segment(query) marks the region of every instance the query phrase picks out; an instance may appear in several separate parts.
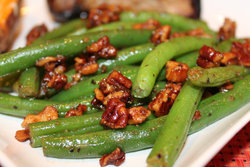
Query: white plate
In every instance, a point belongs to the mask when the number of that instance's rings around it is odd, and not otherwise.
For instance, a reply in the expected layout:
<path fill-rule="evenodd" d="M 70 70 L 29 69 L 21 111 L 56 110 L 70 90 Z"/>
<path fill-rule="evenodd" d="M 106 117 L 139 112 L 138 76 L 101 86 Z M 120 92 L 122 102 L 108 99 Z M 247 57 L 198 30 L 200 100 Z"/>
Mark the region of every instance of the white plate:
<path fill-rule="evenodd" d="M 175 167 L 189 167 L 204 166 L 250 119 L 250 103 L 244 106 L 244 107 L 227 117 L 208 127 L 203 130 L 188 137 L 184 148 L 181 154 L 175 164 Z M 34 149 L 30 147 L 28 142 L 24 143 L 17 142 L 14 138 L 16 130 L 21 129 L 20 125 L 23 119 L 0 115 L 0 125 L 1 129 L 0 138 L 0 165 L 8 167 L 33 167 L 37 166 L 46 167 L 52 166 L 54 167 L 58 166 L 62 167 L 71 166 L 77 167 L 88 166 L 99 166 L 99 159 L 67 160 L 44 157 L 41 149 L 39 148 Z M 218 28 L 223 22 L 225 16 L 229 17 L 237 21 L 238 28 L 237 35 L 239 37 L 250 36 L 249 9 L 250 1 L 246 0 L 239 0 L 235 1 L 231 0 L 202 0 L 202 18 L 208 22 L 208 23 L 213 29 L 218 30 Z M 46 23 L 50 29 L 58 25 L 53 23 L 48 13 L 45 0 L 26 0 L 23 8 L 22 9 L 23 18 L 22 27 L 22 32 L 14 45 L 14 49 L 25 45 L 25 37 L 28 32 L 35 24 Z M 139 167 L 146 166 L 145 160 L 151 149 L 126 154 L 126 160 L 122 166 L 130 167 L 135 165 Z"/>

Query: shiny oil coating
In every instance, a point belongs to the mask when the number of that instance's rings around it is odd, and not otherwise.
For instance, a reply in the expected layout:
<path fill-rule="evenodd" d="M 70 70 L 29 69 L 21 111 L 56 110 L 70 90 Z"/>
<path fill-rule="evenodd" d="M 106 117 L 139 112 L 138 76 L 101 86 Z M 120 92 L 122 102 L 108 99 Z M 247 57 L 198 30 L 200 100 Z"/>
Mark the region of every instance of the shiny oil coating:
<path fill-rule="evenodd" d="M 111 44 L 116 47 L 125 47 L 132 46 L 144 43 L 148 41 L 151 35 L 151 31 L 147 30 L 123 30 L 119 31 L 110 31 L 95 33 L 90 33 L 78 36 L 74 36 L 65 38 L 62 38 L 51 41 L 18 49 L 4 54 L 0 54 L 0 76 L 13 72 L 24 69 L 28 67 L 34 66 L 36 61 L 43 57 L 50 56 L 57 56 L 58 54 L 66 56 L 71 57 L 78 53 L 80 53 L 89 45 L 105 35 L 109 37 Z"/>
<path fill-rule="evenodd" d="M 204 69 L 200 67 L 195 67 L 190 70 L 189 69 L 188 78 L 192 84 L 201 87 L 214 87 L 222 85 L 227 82 L 234 81 L 241 79 L 241 77 L 250 73 L 250 68 L 236 65 L 229 65 L 231 66 L 220 67 L 216 67 L 212 68 Z"/>
<path fill-rule="evenodd" d="M 200 130 L 209 125 L 213 123 L 236 111 L 241 107 L 246 104 L 250 102 L 250 75 L 247 75 L 245 78 L 235 83 L 233 89 L 225 93 L 218 93 L 204 100 L 199 104 L 198 109 L 200 112 L 202 116 L 200 120 L 195 120 L 192 124 L 191 128 L 190 129 L 190 133 L 193 133 Z"/>

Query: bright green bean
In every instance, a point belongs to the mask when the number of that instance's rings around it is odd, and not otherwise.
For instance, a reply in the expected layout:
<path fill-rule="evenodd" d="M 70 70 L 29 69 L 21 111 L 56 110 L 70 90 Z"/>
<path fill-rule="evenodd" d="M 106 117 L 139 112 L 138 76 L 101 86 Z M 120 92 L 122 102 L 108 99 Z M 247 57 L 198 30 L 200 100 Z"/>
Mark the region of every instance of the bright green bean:
<path fill-rule="evenodd" d="M 151 92 L 156 79 L 160 71 L 164 66 L 167 61 L 177 57 L 178 56 L 185 53 L 199 49 L 204 45 L 211 45 L 216 40 L 209 38 L 204 38 L 187 36 L 185 37 L 175 38 L 171 39 L 167 42 L 158 45 L 153 51 L 149 53 L 143 61 L 140 67 L 138 72 L 134 83 L 132 89 L 132 94 L 134 97 L 141 98 L 147 97 L 150 93 Z"/>

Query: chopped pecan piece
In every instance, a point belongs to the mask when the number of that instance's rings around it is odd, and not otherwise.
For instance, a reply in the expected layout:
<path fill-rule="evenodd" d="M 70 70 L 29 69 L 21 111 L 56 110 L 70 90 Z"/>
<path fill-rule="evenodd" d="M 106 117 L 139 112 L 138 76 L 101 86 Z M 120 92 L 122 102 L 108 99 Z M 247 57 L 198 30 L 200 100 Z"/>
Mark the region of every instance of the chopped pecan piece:
<path fill-rule="evenodd" d="M 29 138 L 30 140 L 29 131 L 30 130 L 26 129 L 24 130 L 20 130 L 16 131 L 15 137 L 19 142 L 23 142 L 28 140 Z"/>
<path fill-rule="evenodd" d="M 95 60 L 89 61 L 88 61 L 86 57 L 77 57 L 74 59 L 76 63 L 75 64 L 75 70 L 81 74 L 83 75 L 87 75 L 96 73 L 98 71 L 98 67 L 99 67 Z"/>
<path fill-rule="evenodd" d="M 125 103 L 130 103 L 132 102 L 131 97 L 132 99 L 130 92 L 121 90 L 120 91 L 116 91 L 107 95 L 108 96 L 104 97 L 103 101 L 102 101 L 104 105 L 107 105 L 108 101 L 111 99 L 115 98 L 120 100 Z"/>
<path fill-rule="evenodd" d="M 100 124 L 104 125 L 113 129 L 117 129 L 126 127 L 127 125 L 128 117 L 128 113 L 126 108 L 125 107 L 125 103 L 122 102 L 118 99 L 114 98 L 109 100 L 107 105 L 106 108 L 105 112 L 103 113 L 102 118 L 100 122 Z"/>
<path fill-rule="evenodd" d="M 101 90 L 97 88 L 96 87 L 94 91 L 95 93 L 95 98 L 99 100 L 99 101 L 103 101 L 105 97 Z"/>
<path fill-rule="evenodd" d="M 233 21 L 228 18 L 225 18 L 223 26 L 219 29 L 218 36 L 219 34 L 219 38 L 222 42 L 224 40 L 228 40 L 232 37 L 235 37 L 236 27 L 236 22 Z"/>
<path fill-rule="evenodd" d="M 166 25 L 162 26 L 156 29 L 153 33 L 151 37 L 151 41 L 155 44 L 159 44 L 168 40 L 170 36 L 171 28 L 169 25 Z"/>
<path fill-rule="evenodd" d="M 145 121 L 147 118 L 148 117 L 150 116 L 151 112 L 145 108 L 141 106 L 136 106 L 138 107 L 133 107 L 128 109 L 128 115 L 129 113 L 128 120 L 128 124 L 139 124 Z"/>
<path fill-rule="evenodd" d="M 56 108 L 51 106 L 47 106 L 42 110 L 44 111 L 42 111 L 36 115 L 32 114 L 28 114 L 24 119 L 24 120 L 21 125 L 22 127 L 27 129 L 29 124 L 31 123 L 40 122 L 48 121 L 53 120 L 58 118 L 58 112 Z"/>
<path fill-rule="evenodd" d="M 214 49 L 214 48 L 204 45 L 199 51 L 200 56 L 198 57 L 197 61 L 197 65 L 201 67 L 206 68 L 216 67 L 220 66 L 220 63 L 223 58 L 223 55 L 219 52 Z"/>
<path fill-rule="evenodd" d="M 90 10 L 88 17 L 87 23 L 87 27 L 90 28 L 103 24 L 107 24 L 107 23 L 116 21 L 120 20 L 119 13 L 120 15 L 121 9 L 119 6 L 115 5 L 111 5 L 103 4 L 97 8 L 93 9 Z"/>
<path fill-rule="evenodd" d="M 145 29 L 152 30 L 157 28 L 161 26 L 161 23 L 158 21 L 154 19 L 148 19 L 147 21 L 143 23 L 139 23 L 132 26 L 134 27 L 131 28 L 136 29 Z"/>
<path fill-rule="evenodd" d="M 99 161 L 100 162 L 100 166 L 103 167 L 109 165 L 113 165 L 118 166 L 122 164 L 124 162 L 125 158 L 125 154 L 118 146 L 112 153 L 103 155 Z"/>
<path fill-rule="evenodd" d="M 88 106 L 84 105 L 79 104 L 76 109 L 70 109 L 66 114 L 64 117 L 66 118 L 67 117 L 79 116 L 83 114 L 83 112 L 87 110 L 87 107 Z"/>
<path fill-rule="evenodd" d="M 237 42 L 233 42 L 231 49 L 232 52 L 237 55 L 239 63 L 240 64 L 244 66 L 246 66 L 250 67 L 250 42 L 243 43 Z"/>
<path fill-rule="evenodd" d="M 192 121 L 196 120 L 200 120 L 201 116 L 201 114 L 199 110 L 196 110 L 192 119 Z"/>
<path fill-rule="evenodd" d="M 89 53 L 96 54 L 101 57 L 104 58 L 112 58 L 116 57 L 117 51 L 117 49 L 113 46 L 111 45 L 108 37 L 106 36 L 105 36 L 101 38 L 96 42 L 92 43 L 91 45 L 87 47 L 87 50 Z"/>
<path fill-rule="evenodd" d="M 232 52 L 227 52 L 223 53 L 223 59 L 221 60 L 221 64 L 226 65 L 234 65 L 239 63 L 238 60 L 238 58 L 236 54 Z"/>
<path fill-rule="evenodd" d="M 123 90 L 125 88 L 122 88 L 122 86 L 129 89 L 130 88 L 132 87 L 132 83 L 131 80 L 122 75 L 120 72 L 113 70 L 107 78 L 107 83 L 111 84 Z"/>
<path fill-rule="evenodd" d="M 205 37 L 209 37 L 207 38 L 213 37 L 209 34 L 205 33 L 203 29 L 201 28 L 197 28 L 186 32 L 176 32 L 171 35 L 170 38 L 174 38 L 188 36 L 192 36 Z"/>
<path fill-rule="evenodd" d="M 176 98 L 181 88 L 181 84 L 179 82 L 178 84 L 172 83 L 168 83 L 165 89 L 159 92 L 153 100 L 153 101 L 149 103 L 148 108 L 150 110 L 155 112 L 155 115 L 159 117 L 164 115 L 168 114 L 168 113 Z"/>
<path fill-rule="evenodd" d="M 58 74 L 51 72 L 49 72 L 45 74 L 43 81 L 48 88 L 56 88 L 54 89 L 58 90 L 64 87 L 67 83 L 67 76 L 63 74 Z"/>
<path fill-rule="evenodd" d="M 168 61 L 166 64 L 166 78 L 168 81 L 175 82 L 184 82 L 186 80 L 189 68 L 186 64 L 173 61 Z"/>
<path fill-rule="evenodd" d="M 48 32 L 48 30 L 45 24 L 41 24 L 41 25 L 36 26 L 32 28 L 30 32 L 28 34 L 26 38 L 27 42 L 26 43 L 27 47 L 29 45 L 38 38 L 43 35 L 47 32 Z"/>
<path fill-rule="evenodd" d="M 232 90 L 234 88 L 233 84 L 230 83 L 226 83 L 220 87 L 220 92 L 224 93 L 230 91 L 228 90 Z"/>

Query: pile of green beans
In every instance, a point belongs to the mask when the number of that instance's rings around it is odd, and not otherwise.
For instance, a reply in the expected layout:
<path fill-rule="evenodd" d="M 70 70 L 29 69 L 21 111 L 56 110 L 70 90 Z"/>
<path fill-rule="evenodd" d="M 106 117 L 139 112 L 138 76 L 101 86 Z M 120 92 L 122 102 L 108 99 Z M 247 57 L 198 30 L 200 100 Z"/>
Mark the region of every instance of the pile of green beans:
<path fill-rule="evenodd" d="M 250 102 L 250 68 L 236 65 L 205 69 L 196 66 L 196 62 L 199 55 L 199 49 L 204 45 L 211 46 L 222 52 L 229 52 L 233 41 L 244 41 L 234 38 L 219 43 L 216 33 L 210 29 L 204 21 L 192 19 L 166 13 L 146 12 L 135 13 L 131 12 L 121 12 L 120 21 L 102 25 L 90 29 L 86 28 L 86 20 L 77 19 L 67 23 L 40 37 L 29 46 L 17 49 L 0 55 L 0 113 L 23 118 L 30 114 L 38 114 L 47 106 L 54 106 L 58 111 L 59 118 L 51 121 L 31 123 L 28 127 L 32 147 L 42 147 L 44 156 L 60 158 L 91 158 L 100 157 L 113 151 L 119 146 L 124 152 L 131 152 L 149 148 L 153 148 L 147 159 L 148 166 L 173 166 L 185 143 L 187 136 L 202 129 L 232 113 L 241 107 Z M 166 84 L 165 78 L 166 74 L 164 66 L 169 59 L 189 65 L 188 77 L 170 110 L 169 114 L 158 118 L 152 114 L 142 123 L 138 125 L 129 125 L 123 129 L 108 130 L 100 124 L 103 111 L 91 105 L 94 95 L 94 89 L 99 87 L 98 83 L 109 75 L 112 70 L 117 70 L 132 81 L 132 88 L 133 104 L 127 104 L 127 108 L 135 106 L 147 106 L 160 90 L 164 89 Z M 80 81 L 67 90 L 57 90 L 49 88 L 46 96 L 40 92 L 40 84 L 44 71 L 34 66 L 37 61 L 44 57 L 62 55 L 67 57 L 68 62 L 73 62 L 73 58 L 85 52 L 87 47 L 105 35 L 109 37 L 110 43 L 119 49 L 115 59 L 100 59 L 96 62 L 107 69 L 104 73 L 99 69 L 94 75 L 82 76 Z M 170 25 L 172 32 L 183 32 L 197 28 L 201 28 L 212 37 L 210 38 L 191 36 L 172 38 L 167 41 L 157 45 L 150 42 L 152 30 L 138 30 L 132 29 L 133 25 L 144 22 L 151 18 L 156 19 L 163 25 Z M 204 90 L 208 87 L 217 87 L 232 81 L 234 88 L 226 93 L 217 93 L 201 101 Z M 87 111 L 81 116 L 63 118 L 71 108 L 75 108 L 80 104 L 87 105 Z M 68 82 L 72 82 L 72 76 L 77 72 L 72 68 L 65 73 Z M 191 121 L 196 110 L 200 110 L 201 116 L 200 120 Z M 5 92 L 15 91 L 19 96 L 13 96 Z"/>

